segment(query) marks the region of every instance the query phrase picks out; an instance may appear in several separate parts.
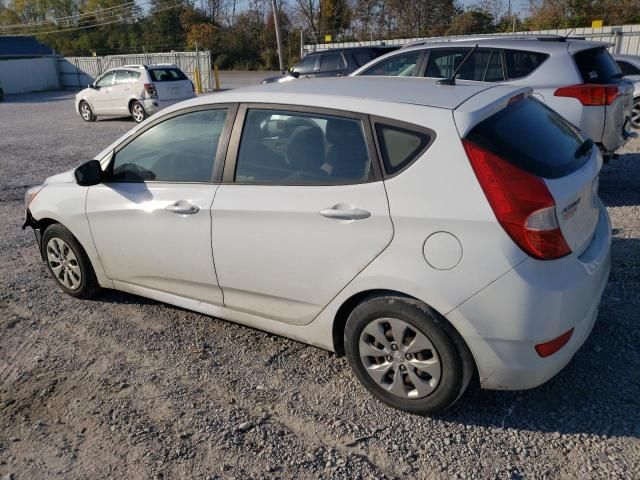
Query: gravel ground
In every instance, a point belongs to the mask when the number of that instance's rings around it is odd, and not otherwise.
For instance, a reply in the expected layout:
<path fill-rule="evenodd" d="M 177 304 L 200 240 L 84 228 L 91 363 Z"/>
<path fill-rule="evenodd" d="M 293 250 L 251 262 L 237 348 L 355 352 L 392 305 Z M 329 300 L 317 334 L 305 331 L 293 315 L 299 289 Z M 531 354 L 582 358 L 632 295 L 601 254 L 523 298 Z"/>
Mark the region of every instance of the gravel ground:
<path fill-rule="evenodd" d="M 344 358 L 285 339 L 131 295 L 110 291 L 93 301 L 79 301 L 61 293 L 47 273 L 29 231 L 21 231 L 24 190 L 46 177 L 81 163 L 135 124 L 125 118 L 86 124 L 73 112 L 72 95 L 63 92 L 12 97 L 0 105 L 0 479 L 89 478 L 165 479 L 182 478 L 231 479 L 288 478 L 298 479 L 471 478 L 531 479 L 640 478 L 640 270 L 640 153 L 640 140 L 631 141 L 620 158 L 604 168 L 600 187 L 614 226 L 613 269 L 597 323 L 589 340 L 563 372 L 542 387 L 524 392 L 471 391 L 444 417 L 424 418 L 398 412 L 377 402 L 357 383 Z"/>

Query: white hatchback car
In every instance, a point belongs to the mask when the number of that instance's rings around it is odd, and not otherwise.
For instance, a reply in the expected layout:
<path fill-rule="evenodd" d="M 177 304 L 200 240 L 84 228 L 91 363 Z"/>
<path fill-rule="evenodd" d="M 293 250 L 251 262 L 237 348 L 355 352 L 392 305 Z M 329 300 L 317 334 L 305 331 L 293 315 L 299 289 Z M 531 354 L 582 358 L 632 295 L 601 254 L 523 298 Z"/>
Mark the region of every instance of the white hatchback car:
<path fill-rule="evenodd" d="M 513 36 L 485 37 L 436 43 L 424 42 L 409 46 L 373 60 L 352 74 L 356 76 L 407 76 L 437 78 L 448 78 L 456 72 L 456 78 L 484 82 L 501 83 L 521 87 L 532 87 L 535 96 L 587 134 L 600 148 L 607 158 L 613 156 L 614 152 L 624 144 L 629 136 L 628 123 L 632 115 L 633 91 L 631 83 L 621 79 L 622 75 L 607 49 L 611 44 L 554 36 Z"/>
<path fill-rule="evenodd" d="M 157 65 L 127 65 L 123 67 L 109 70 L 104 73 L 85 89 L 77 93 L 75 99 L 75 110 L 86 122 L 94 122 L 98 116 L 125 116 L 130 115 L 138 124 L 159 110 L 178 102 L 196 96 L 193 84 L 177 66 L 172 64 L 161 64 Z"/>
<path fill-rule="evenodd" d="M 640 128 L 640 56 L 633 55 L 615 54 L 613 57 L 625 78 L 633 83 L 633 111 L 631 119 L 631 122 L 634 128 Z"/>
<path fill-rule="evenodd" d="M 609 273 L 610 222 L 598 196 L 598 176 L 603 159 L 585 135 L 529 94 L 531 89 L 481 85 L 444 86 L 420 79 L 374 78 L 315 79 L 236 90 L 181 103 L 139 125 L 79 168 L 52 177 L 26 193 L 26 226 L 33 226 L 42 256 L 63 291 L 85 299 L 101 287 L 122 290 L 271 332 L 347 355 L 357 377 L 375 396 L 395 407 L 417 413 L 437 412 L 457 401 L 475 374 L 485 389 L 527 389 L 541 384 L 563 369 L 593 328 Z"/>

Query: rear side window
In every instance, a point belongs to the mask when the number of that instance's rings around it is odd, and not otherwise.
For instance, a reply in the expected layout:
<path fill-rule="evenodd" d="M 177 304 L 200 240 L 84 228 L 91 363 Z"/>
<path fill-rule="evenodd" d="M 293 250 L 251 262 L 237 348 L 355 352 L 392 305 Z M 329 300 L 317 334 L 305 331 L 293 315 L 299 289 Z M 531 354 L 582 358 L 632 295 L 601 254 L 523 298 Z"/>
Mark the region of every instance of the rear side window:
<path fill-rule="evenodd" d="M 338 70 L 341 66 L 341 55 L 337 53 L 330 54 L 326 54 L 322 55 L 321 59 L 320 70 L 324 72 L 329 71 L 333 71 Z"/>
<path fill-rule="evenodd" d="M 582 78 L 585 83 L 589 83 L 602 84 L 615 82 L 617 79 L 621 78 L 622 74 L 616 63 L 609 53 L 604 47 L 584 50 L 574 54 L 575 61 Z"/>
<path fill-rule="evenodd" d="M 624 75 L 639 75 L 640 73 L 640 69 L 630 63 L 625 61 L 617 60 L 617 62 L 618 66 L 623 74 Z"/>
<path fill-rule="evenodd" d="M 498 51 L 493 52 L 492 50 L 478 49 L 463 63 L 463 61 L 470 50 L 469 48 L 447 49 L 437 49 L 431 50 L 425 73 L 425 77 L 442 78 L 449 78 L 458 67 L 461 66 L 456 78 L 467 80 L 486 81 L 498 81 L 503 80 L 502 69 L 502 61 Z"/>
<path fill-rule="evenodd" d="M 187 80 L 187 78 L 183 72 L 176 68 L 155 68 L 149 70 L 151 77 L 154 82 L 173 81 Z"/>
<path fill-rule="evenodd" d="M 304 184 L 323 185 L 361 183 L 372 179 L 373 172 L 361 120 L 310 113 L 305 113 L 276 110 L 249 109 L 247 113 L 242 133 L 236 166 L 235 181 L 239 183 L 254 184 L 300 185 Z"/>
<path fill-rule="evenodd" d="M 386 173 L 393 174 L 401 170 L 419 156 L 431 141 L 432 137 L 425 132 L 420 132 L 400 127 L 376 123 L 376 132 L 381 153 Z"/>
<path fill-rule="evenodd" d="M 364 50 L 362 51 L 357 51 L 352 54 L 354 60 L 357 66 L 360 67 L 364 65 L 372 60 L 378 56 L 377 52 L 370 50 Z"/>
<path fill-rule="evenodd" d="M 552 110 L 533 98 L 528 97 L 509 105 L 497 113 L 481 122 L 473 128 L 466 138 L 517 166 L 535 175 L 546 178 L 556 178 L 564 176 L 578 169 L 589 159 L 592 148 L 581 148 L 587 137 L 579 133 L 573 126 Z"/>
<path fill-rule="evenodd" d="M 540 66 L 548 57 L 548 55 L 543 53 L 515 50 L 504 50 L 504 54 L 508 79 L 512 80 L 522 78 L 528 76 Z"/>
<path fill-rule="evenodd" d="M 413 76 L 420 58 L 421 53 L 418 51 L 414 51 L 404 54 L 399 54 L 386 59 L 380 62 L 360 74 L 364 76 Z"/>

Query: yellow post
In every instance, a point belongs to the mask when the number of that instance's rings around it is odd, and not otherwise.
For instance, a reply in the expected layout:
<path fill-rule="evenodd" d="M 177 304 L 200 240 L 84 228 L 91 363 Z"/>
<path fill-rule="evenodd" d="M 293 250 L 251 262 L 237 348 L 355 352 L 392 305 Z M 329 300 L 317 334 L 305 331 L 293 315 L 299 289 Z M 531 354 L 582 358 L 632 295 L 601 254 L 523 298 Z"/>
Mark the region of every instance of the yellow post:
<path fill-rule="evenodd" d="M 198 67 L 197 66 L 194 70 L 195 83 L 196 93 L 198 94 L 202 93 L 202 87 L 200 71 Z"/>
<path fill-rule="evenodd" d="M 215 84 L 215 88 L 218 92 L 220 89 L 220 85 L 218 68 L 216 64 L 214 64 L 214 72 Z"/>

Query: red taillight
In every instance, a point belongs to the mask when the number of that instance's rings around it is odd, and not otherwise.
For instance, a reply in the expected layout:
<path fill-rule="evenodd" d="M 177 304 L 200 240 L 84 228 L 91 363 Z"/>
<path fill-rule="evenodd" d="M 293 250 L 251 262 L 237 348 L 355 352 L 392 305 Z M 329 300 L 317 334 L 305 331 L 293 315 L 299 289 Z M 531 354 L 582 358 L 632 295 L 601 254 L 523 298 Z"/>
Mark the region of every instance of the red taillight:
<path fill-rule="evenodd" d="M 550 341 L 544 343 L 538 344 L 535 347 L 536 351 L 540 357 L 547 357 L 553 354 L 559 350 L 567 344 L 571 337 L 574 330 L 573 328 L 560 336 Z"/>
<path fill-rule="evenodd" d="M 157 98 L 157 92 L 154 84 L 152 83 L 146 83 L 145 85 L 144 83 L 144 88 L 147 94 L 152 98 Z"/>
<path fill-rule="evenodd" d="M 610 105 L 616 99 L 619 94 L 619 87 L 615 85 L 581 84 L 558 88 L 553 95 L 560 97 L 569 97 L 578 99 L 584 106 L 597 106 Z"/>
<path fill-rule="evenodd" d="M 463 144 L 473 169 L 489 203 L 498 221 L 515 243 L 530 256 L 542 260 L 550 260 L 568 255 L 571 251 L 559 228 L 555 211 L 555 202 L 543 180 L 513 165 L 500 157 L 472 142 L 464 139 Z"/>

